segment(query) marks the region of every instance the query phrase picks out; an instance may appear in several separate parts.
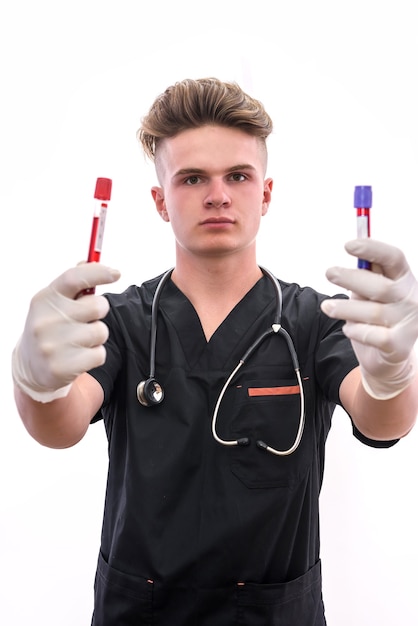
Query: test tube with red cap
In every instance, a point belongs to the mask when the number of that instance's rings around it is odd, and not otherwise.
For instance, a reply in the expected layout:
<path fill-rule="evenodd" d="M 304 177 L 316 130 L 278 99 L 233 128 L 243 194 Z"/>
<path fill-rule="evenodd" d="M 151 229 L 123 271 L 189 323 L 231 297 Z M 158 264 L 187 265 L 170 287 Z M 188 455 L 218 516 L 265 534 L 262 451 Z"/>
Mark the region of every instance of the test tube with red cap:
<path fill-rule="evenodd" d="M 108 178 L 97 178 L 94 196 L 95 203 L 89 249 L 87 262 L 99 262 L 101 255 L 107 211 L 109 202 L 111 198 L 112 180 Z M 95 293 L 95 288 L 91 287 L 83 291 L 83 295 Z"/>
<path fill-rule="evenodd" d="M 370 237 L 370 210 L 372 206 L 372 186 L 356 186 L 354 194 L 354 208 L 356 208 L 357 214 L 357 238 L 366 238 Z M 358 259 L 357 267 L 361 269 L 371 269 L 371 264 L 369 261 L 362 259 Z"/>

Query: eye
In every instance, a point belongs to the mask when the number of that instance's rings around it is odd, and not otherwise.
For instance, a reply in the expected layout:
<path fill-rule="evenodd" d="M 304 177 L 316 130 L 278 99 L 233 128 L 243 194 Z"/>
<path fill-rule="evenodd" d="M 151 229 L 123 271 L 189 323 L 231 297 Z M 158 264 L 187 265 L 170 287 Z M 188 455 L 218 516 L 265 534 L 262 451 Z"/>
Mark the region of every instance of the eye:
<path fill-rule="evenodd" d="M 189 176 L 184 182 L 188 185 L 194 185 L 198 184 L 201 180 L 201 178 L 200 177 L 196 175 L 191 175 L 193 176 Z"/>
<path fill-rule="evenodd" d="M 230 179 L 235 182 L 241 182 L 247 179 L 247 178 L 244 174 L 237 172 L 235 172 L 231 174 Z"/>

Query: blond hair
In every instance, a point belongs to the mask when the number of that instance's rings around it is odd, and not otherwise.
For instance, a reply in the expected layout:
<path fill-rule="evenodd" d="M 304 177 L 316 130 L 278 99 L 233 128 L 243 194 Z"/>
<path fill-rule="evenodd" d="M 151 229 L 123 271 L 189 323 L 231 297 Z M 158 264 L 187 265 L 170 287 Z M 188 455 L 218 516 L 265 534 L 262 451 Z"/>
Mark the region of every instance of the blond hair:
<path fill-rule="evenodd" d="M 239 129 L 259 139 L 264 147 L 266 139 L 273 129 L 273 124 L 262 103 L 246 94 L 237 83 L 224 82 L 215 78 L 203 78 L 201 79 L 185 79 L 169 87 L 155 100 L 148 113 L 142 120 L 141 126 L 137 133 L 137 137 L 142 146 L 145 153 L 151 160 L 155 160 L 158 145 L 164 139 L 172 137 L 185 130 L 200 127 L 204 125 L 217 125 Z"/>

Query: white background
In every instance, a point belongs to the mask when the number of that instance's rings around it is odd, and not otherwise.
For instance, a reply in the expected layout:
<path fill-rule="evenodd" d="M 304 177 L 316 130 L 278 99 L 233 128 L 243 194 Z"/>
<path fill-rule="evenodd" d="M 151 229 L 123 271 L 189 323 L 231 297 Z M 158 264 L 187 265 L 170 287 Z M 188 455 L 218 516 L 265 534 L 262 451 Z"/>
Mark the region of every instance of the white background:
<path fill-rule="evenodd" d="M 191 2 L 187 0 L 113 1 L 3 0 L 0 9 L 1 96 L 0 101 L 0 177 L 2 297 L 1 318 L 3 333 L 1 353 L 2 393 L 0 441 L 0 622 L 8 626 L 89 626 L 92 607 L 92 588 L 99 542 L 107 463 L 103 424 L 94 425 L 79 445 L 66 451 L 47 450 L 34 442 L 24 430 L 13 403 L 9 356 L 23 326 L 30 297 L 65 269 L 85 258 L 90 234 L 93 189 L 97 176 L 113 178 L 113 193 L 107 221 L 102 261 L 123 271 L 115 291 L 158 274 L 174 262 L 171 228 L 160 220 L 154 210 L 149 189 L 155 181 L 152 166 L 145 162 L 134 134 L 154 98 L 176 79 L 213 75 L 237 82 L 265 104 L 276 125 L 270 141 L 269 173 L 275 180 L 273 201 L 259 236 L 259 260 L 282 278 L 334 294 L 323 273 L 332 264 L 354 264 L 342 249 L 345 241 L 355 237 L 354 185 L 372 184 L 374 195 L 372 236 L 402 247 L 417 274 L 416 230 L 418 149 L 417 24 L 415 0 L 287 1 L 258 0 Z M 321 508 L 324 593 L 329 626 L 418 626 L 417 429 L 391 450 L 372 450 L 352 438 L 347 416 L 337 409 L 329 441 Z"/>

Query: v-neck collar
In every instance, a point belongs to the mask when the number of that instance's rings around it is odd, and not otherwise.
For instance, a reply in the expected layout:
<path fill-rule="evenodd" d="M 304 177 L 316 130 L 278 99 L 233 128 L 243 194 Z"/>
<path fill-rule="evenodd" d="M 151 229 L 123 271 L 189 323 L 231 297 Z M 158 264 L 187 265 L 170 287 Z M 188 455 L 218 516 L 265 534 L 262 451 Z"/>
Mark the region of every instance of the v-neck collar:
<path fill-rule="evenodd" d="M 205 336 L 198 314 L 190 301 L 170 278 L 161 292 L 160 305 L 176 330 L 186 357 L 190 365 L 196 364 L 203 355 L 208 358 L 211 367 L 222 367 L 233 354 L 235 358 L 240 358 L 252 341 L 252 331 L 254 325 L 265 310 L 275 299 L 275 294 L 268 277 L 262 276 L 234 307 L 215 331 L 208 342 Z"/>

